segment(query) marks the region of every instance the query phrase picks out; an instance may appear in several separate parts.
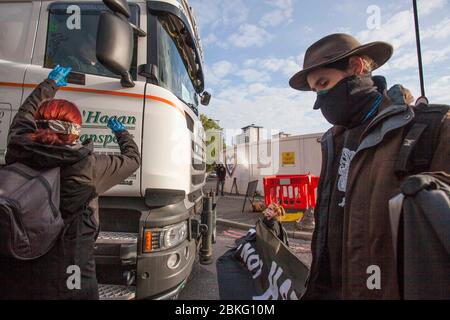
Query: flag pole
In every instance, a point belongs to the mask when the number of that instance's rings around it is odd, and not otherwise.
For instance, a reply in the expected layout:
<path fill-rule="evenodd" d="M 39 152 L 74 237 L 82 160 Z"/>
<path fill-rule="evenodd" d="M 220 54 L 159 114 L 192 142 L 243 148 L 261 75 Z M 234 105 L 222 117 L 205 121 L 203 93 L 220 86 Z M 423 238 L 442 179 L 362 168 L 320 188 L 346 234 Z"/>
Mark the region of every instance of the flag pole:
<path fill-rule="evenodd" d="M 421 91 L 421 95 L 422 97 L 426 97 L 425 92 L 424 80 L 423 67 L 422 60 L 421 43 L 420 36 L 419 21 L 417 5 L 417 0 L 413 0 L 414 15 L 416 40 L 417 50 L 418 60 L 419 72 Z"/>

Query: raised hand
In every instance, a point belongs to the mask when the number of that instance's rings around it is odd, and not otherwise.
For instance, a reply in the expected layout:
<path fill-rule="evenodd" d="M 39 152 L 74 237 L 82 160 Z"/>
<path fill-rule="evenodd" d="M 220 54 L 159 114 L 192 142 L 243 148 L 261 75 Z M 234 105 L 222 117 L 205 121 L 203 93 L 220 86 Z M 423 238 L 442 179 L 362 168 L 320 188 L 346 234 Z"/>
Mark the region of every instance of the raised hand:
<path fill-rule="evenodd" d="M 126 130 L 125 126 L 115 118 L 114 119 L 113 117 L 108 120 L 107 127 L 111 129 L 113 133 L 118 133 Z"/>
<path fill-rule="evenodd" d="M 67 79 L 66 79 L 69 73 L 71 72 L 72 68 L 70 67 L 66 68 L 62 67 L 58 64 L 49 74 L 48 79 L 54 80 L 55 81 L 57 86 L 60 87 L 67 86 Z"/>

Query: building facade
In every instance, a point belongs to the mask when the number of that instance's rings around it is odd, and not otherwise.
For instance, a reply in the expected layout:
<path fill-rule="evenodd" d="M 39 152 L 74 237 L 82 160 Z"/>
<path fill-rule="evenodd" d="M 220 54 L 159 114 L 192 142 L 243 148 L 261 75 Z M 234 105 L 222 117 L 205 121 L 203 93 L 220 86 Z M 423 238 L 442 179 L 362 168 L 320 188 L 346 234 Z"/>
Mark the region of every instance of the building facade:
<path fill-rule="evenodd" d="M 242 143 L 237 143 L 225 150 L 220 158 L 224 160 L 227 170 L 227 174 L 225 186 L 225 192 L 229 192 L 236 193 L 236 188 L 239 194 L 245 194 L 247 187 L 249 181 L 259 180 L 257 190 L 263 195 L 263 177 L 273 175 L 305 174 L 320 175 L 321 165 L 321 145 L 320 143 L 323 133 L 291 136 L 283 133 L 272 136 L 272 139 L 258 140 L 251 140 L 252 135 L 249 135 L 249 142 L 242 141 L 243 132 L 236 141 Z M 245 127 L 254 132 L 261 128 L 249 127 Z"/>

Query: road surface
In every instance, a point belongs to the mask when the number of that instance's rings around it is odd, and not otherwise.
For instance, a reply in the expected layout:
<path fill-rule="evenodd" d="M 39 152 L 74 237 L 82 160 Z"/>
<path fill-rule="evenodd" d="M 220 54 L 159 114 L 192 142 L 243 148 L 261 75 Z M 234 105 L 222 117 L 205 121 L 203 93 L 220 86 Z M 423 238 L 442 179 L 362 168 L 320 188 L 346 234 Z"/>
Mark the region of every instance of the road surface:
<path fill-rule="evenodd" d="M 191 278 L 179 296 L 180 300 L 220 300 L 216 263 L 218 258 L 222 256 L 225 252 L 234 247 L 235 240 L 245 235 L 246 231 L 218 225 L 217 228 L 217 240 L 213 250 L 213 263 L 209 265 L 200 265 L 199 263 L 195 263 Z M 311 261 L 310 246 L 310 241 L 295 240 L 291 240 L 290 245 L 293 251 L 305 264 L 310 265 Z"/>

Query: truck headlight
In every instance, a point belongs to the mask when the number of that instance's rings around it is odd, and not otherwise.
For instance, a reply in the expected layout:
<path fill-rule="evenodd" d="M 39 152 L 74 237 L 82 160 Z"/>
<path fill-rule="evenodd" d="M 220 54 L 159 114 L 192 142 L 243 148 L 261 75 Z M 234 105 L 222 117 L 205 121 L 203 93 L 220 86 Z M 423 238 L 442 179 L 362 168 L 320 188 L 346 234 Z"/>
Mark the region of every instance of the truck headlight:
<path fill-rule="evenodd" d="M 163 245 L 165 248 L 169 248 L 174 247 L 184 241 L 187 237 L 187 223 L 186 221 L 182 222 L 182 223 L 175 225 L 169 227 L 165 230 L 163 238 Z"/>
<path fill-rule="evenodd" d="M 147 253 L 150 252 L 160 251 L 174 247 L 181 243 L 186 239 L 188 234 L 187 221 L 183 221 L 183 222 L 173 225 L 162 228 L 145 229 L 144 232 L 143 251 Z"/>

